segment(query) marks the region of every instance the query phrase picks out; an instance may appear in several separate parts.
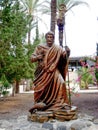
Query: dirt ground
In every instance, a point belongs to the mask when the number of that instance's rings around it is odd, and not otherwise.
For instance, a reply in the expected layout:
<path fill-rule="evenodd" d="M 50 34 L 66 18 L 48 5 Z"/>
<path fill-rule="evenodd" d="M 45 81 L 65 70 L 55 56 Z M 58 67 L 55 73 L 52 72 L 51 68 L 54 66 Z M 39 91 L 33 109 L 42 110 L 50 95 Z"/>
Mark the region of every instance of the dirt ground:
<path fill-rule="evenodd" d="M 9 97 L 4 100 L 0 98 L 0 119 L 14 119 L 18 117 L 20 115 L 28 115 L 28 110 L 32 107 L 33 103 L 33 94 L 29 93 L 24 93 L 26 94 L 18 94 L 13 97 Z M 98 93 L 93 93 L 91 94 L 79 94 L 78 97 L 74 95 L 72 97 L 72 105 L 74 105 L 78 107 L 78 113 L 82 113 L 90 115 L 96 117 L 94 118 L 98 118 Z"/>

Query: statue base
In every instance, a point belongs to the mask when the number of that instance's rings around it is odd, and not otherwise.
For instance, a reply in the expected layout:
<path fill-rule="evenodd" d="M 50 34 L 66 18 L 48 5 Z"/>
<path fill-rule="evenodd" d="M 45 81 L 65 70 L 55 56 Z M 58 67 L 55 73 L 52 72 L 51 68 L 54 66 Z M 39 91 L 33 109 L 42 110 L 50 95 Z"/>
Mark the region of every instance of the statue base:
<path fill-rule="evenodd" d="M 35 122 L 40 122 L 41 123 L 49 121 L 55 119 L 61 121 L 66 121 L 73 120 L 77 119 L 77 107 L 73 106 L 72 106 L 70 110 L 61 109 L 53 111 L 37 111 L 34 113 L 28 115 L 28 120 Z"/>

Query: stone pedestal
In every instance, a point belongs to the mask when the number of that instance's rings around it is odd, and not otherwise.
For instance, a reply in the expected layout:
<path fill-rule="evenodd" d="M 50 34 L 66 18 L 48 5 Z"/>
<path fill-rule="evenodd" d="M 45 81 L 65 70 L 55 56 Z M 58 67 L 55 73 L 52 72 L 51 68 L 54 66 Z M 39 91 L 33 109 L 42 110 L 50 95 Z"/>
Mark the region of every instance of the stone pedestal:
<path fill-rule="evenodd" d="M 28 120 L 30 120 L 34 122 L 41 122 L 39 123 L 47 122 L 47 121 L 55 119 L 61 121 L 67 121 L 77 119 L 77 107 L 73 106 L 73 108 L 72 106 L 70 110 L 61 109 L 53 111 L 37 111 L 34 113 L 28 115 Z"/>

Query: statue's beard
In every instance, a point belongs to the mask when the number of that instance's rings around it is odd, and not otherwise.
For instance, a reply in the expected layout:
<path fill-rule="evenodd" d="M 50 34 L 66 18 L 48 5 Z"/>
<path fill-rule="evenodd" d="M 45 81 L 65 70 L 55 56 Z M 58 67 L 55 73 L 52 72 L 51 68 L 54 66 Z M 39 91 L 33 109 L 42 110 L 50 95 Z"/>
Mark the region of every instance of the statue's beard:
<path fill-rule="evenodd" d="M 53 45 L 53 41 L 48 41 L 47 44 L 49 47 Z"/>

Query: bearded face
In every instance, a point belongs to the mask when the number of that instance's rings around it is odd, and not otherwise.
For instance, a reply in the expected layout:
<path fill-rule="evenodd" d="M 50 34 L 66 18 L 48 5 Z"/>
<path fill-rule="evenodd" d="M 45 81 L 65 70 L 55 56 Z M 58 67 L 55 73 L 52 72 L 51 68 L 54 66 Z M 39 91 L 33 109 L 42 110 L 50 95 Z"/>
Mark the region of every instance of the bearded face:
<path fill-rule="evenodd" d="M 47 34 L 46 39 L 47 44 L 50 48 L 54 42 L 54 36 L 51 34 Z"/>

